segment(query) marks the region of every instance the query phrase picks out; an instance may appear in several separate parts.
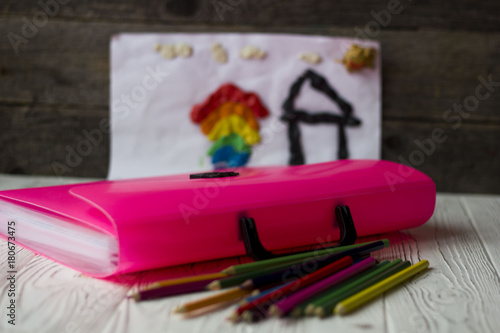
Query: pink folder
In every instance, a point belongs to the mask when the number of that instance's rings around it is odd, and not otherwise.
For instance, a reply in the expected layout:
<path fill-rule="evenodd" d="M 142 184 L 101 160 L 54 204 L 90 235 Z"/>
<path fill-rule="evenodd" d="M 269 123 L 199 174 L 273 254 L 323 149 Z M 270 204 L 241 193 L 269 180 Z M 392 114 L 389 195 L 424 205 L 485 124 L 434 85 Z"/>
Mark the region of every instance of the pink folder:
<path fill-rule="evenodd" d="M 334 212 L 338 205 L 347 205 L 350 209 L 359 236 L 363 236 L 416 227 L 426 222 L 433 214 L 435 203 L 435 185 L 429 177 L 418 171 L 392 162 L 368 160 L 343 160 L 318 164 L 284 167 L 243 168 L 235 170 L 239 175 L 230 177 L 190 179 L 189 174 L 137 179 L 95 182 L 91 183 L 4 191 L 0 192 L 0 219 L 16 221 L 16 242 L 41 254 L 90 275 L 97 277 L 246 254 L 238 221 L 242 216 L 254 218 L 263 245 L 270 251 L 339 240 L 339 231 Z M 8 236 L 6 227 L 2 226 L 0 232 L 4 239 Z"/>

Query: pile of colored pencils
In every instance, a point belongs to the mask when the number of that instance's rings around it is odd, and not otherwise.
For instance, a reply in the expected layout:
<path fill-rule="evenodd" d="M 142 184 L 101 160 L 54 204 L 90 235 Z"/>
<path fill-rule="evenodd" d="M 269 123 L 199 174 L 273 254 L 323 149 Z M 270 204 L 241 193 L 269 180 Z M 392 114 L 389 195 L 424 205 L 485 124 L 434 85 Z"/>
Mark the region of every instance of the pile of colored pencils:
<path fill-rule="evenodd" d="M 343 315 L 349 313 L 411 277 L 427 269 L 429 263 L 425 259 L 412 266 L 409 261 L 398 260 L 377 262 L 369 253 L 389 246 L 389 240 L 385 240 L 319 250 L 229 267 L 221 272 L 158 282 L 131 296 L 138 301 L 198 291 L 228 289 L 214 295 L 192 302 L 184 304 L 176 309 L 178 313 L 191 314 L 201 311 L 205 312 L 218 309 L 239 302 L 239 306 L 229 318 L 234 322 L 242 321 L 254 322 L 273 316 L 315 316 L 324 317 L 334 314 Z"/>

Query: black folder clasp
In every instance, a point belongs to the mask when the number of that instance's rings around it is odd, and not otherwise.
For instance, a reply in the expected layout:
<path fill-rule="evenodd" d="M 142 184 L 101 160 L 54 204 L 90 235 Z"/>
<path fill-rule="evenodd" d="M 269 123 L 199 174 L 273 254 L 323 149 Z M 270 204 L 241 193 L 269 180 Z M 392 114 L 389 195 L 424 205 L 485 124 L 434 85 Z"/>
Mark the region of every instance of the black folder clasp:
<path fill-rule="evenodd" d="M 190 179 L 194 179 L 213 178 L 233 177 L 240 175 L 239 174 L 239 173 L 231 171 L 229 172 L 209 172 L 193 174 L 190 174 Z"/>
<path fill-rule="evenodd" d="M 248 256 L 255 260 L 261 260 L 274 258 L 294 254 L 303 253 L 301 252 L 297 252 L 282 254 L 274 254 L 265 249 L 260 240 L 254 219 L 250 218 L 240 218 L 240 227 L 246 251 Z M 340 231 L 340 239 L 338 244 L 331 248 L 355 244 L 354 243 L 357 237 L 357 234 L 353 220 L 348 206 L 337 206 L 335 210 L 336 219 L 338 223 Z"/>

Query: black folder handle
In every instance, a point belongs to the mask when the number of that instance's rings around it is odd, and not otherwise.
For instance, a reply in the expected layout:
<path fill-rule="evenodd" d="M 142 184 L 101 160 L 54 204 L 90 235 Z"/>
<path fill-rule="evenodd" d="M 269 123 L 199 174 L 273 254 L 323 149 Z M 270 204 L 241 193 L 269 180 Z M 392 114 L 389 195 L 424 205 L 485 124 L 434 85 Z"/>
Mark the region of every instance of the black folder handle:
<path fill-rule="evenodd" d="M 253 218 L 240 218 L 240 227 L 246 251 L 248 256 L 255 260 L 262 260 L 285 256 L 287 255 L 308 252 L 308 251 L 279 254 L 275 254 L 265 249 L 260 240 L 257 230 L 255 222 Z M 338 244 L 329 248 L 332 248 L 354 244 L 357 237 L 357 234 L 353 220 L 348 206 L 337 206 L 335 210 L 336 220 L 337 220 L 340 232 L 340 239 Z"/>

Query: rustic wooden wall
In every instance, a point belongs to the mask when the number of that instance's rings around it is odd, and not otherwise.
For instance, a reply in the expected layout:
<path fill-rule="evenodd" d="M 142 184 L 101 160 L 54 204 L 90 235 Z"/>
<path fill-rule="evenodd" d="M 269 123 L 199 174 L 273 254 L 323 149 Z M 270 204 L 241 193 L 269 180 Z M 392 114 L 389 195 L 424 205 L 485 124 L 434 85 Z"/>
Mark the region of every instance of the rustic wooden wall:
<path fill-rule="evenodd" d="M 398 10 L 383 26 L 377 24 L 372 13 L 392 9 L 395 1 L 344 0 L 340 1 L 320 0 L 273 1 L 267 0 L 141 0 L 124 1 L 60 0 L 40 0 L 53 5 L 46 9 L 50 15 L 41 15 L 42 8 L 37 1 L 1 0 L 0 14 L 0 172 L 6 173 L 54 175 L 53 162 L 64 163 L 67 145 L 74 147 L 83 137 L 82 131 L 97 128 L 100 121 L 109 115 L 109 36 L 119 32 L 167 32 L 190 31 L 280 32 L 355 37 L 358 30 L 381 27 L 380 31 L 369 30 L 373 39 L 381 40 L 383 52 L 383 158 L 397 161 L 401 158 L 433 177 L 440 191 L 500 193 L 500 84 L 479 90 L 479 94 L 490 94 L 474 106 L 476 90 L 482 79 L 500 82 L 500 2 L 493 0 L 483 1 L 463 0 L 449 1 L 427 0 L 400 0 Z M 73 176 L 106 177 L 108 164 L 109 136 L 67 174 Z M 424 155 L 414 140 L 427 142 L 436 129 L 443 129 L 446 140 L 436 144 L 433 153 Z M 470 102 L 469 110 L 461 113 L 448 111 L 454 103 Z M 29 30 L 27 22 L 38 23 L 37 31 Z M 14 34 L 19 35 L 17 47 L 13 47 Z"/>

